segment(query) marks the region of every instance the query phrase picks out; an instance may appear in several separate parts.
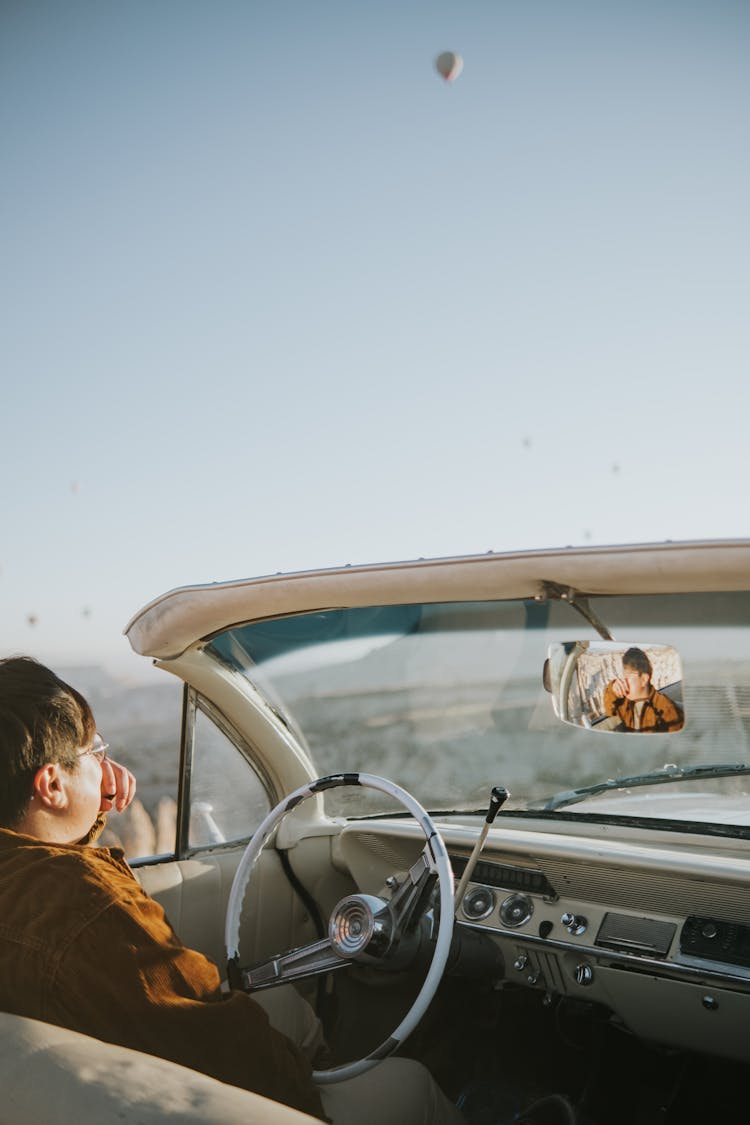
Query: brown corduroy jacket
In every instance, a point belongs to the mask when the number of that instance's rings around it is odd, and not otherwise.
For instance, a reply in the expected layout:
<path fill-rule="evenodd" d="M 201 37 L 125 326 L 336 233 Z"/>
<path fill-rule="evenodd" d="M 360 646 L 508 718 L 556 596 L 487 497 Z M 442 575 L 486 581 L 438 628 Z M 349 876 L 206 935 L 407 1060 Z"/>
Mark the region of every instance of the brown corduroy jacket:
<path fill-rule="evenodd" d="M 652 687 L 650 695 L 645 702 L 641 718 L 640 731 L 654 732 L 680 730 L 683 725 L 683 716 L 670 698 Z M 616 696 L 614 686 L 611 682 L 605 688 L 603 702 L 607 715 L 619 718 L 624 727 L 630 730 L 636 729 L 635 706 L 632 700 Z"/>
<path fill-rule="evenodd" d="M 311 1079 L 311 1065 L 291 1041 L 271 1027 L 264 1011 L 245 993 L 222 994 L 218 968 L 203 955 L 185 947 L 175 935 L 161 907 L 143 891 L 118 849 L 48 843 L 0 828 L 0 1009 L 64 1026 L 95 1037 L 173 1061 L 325 1119 L 319 1095 Z"/>

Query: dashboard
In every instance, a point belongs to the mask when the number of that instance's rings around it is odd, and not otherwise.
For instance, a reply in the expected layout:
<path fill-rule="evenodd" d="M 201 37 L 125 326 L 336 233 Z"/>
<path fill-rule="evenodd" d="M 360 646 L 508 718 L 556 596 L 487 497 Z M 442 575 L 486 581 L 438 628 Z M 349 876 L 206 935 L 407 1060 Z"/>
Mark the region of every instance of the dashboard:
<path fill-rule="evenodd" d="M 504 955 L 505 976 L 500 988 L 513 984 L 542 992 L 543 1003 L 562 996 L 592 1001 L 607 1008 L 622 1027 L 646 1041 L 750 1062 L 750 1044 L 745 1033 L 750 1017 L 750 850 L 747 842 L 617 827 L 568 823 L 561 829 L 539 831 L 523 822 L 508 822 L 492 830 L 456 909 L 456 924 L 488 935 Z M 378 893 L 387 874 L 407 869 L 420 852 L 424 839 L 407 824 L 384 820 L 346 827 L 338 843 L 342 858 L 362 889 Z M 446 842 L 456 879 L 463 874 L 478 828 L 450 823 L 438 824 Z"/>

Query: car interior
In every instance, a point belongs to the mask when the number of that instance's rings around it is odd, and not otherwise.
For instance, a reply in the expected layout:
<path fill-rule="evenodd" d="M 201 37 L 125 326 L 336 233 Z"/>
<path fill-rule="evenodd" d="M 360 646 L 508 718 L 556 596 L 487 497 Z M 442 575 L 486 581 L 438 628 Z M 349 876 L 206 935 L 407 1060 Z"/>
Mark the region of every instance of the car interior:
<path fill-rule="evenodd" d="M 133 647 L 184 684 L 173 852 L 128 858 L 144 888 L 161 903 L 181 940 L 217 961 L 230 988 L 296 987 L 318 1012 L 330 1050 L 326 1083 L 395 1053 L 421 1060 L 474 1125 L 515 1121 L 620 1125 L 687 1124 L 734 1117 L 750 1075 L 750 1046 L 744 1032 L 750 1013 L 750 647 L 750 544 L 676 545 L 433 561 L 275 578 L 172 591 L 137 614 L 126 630 Z"/>

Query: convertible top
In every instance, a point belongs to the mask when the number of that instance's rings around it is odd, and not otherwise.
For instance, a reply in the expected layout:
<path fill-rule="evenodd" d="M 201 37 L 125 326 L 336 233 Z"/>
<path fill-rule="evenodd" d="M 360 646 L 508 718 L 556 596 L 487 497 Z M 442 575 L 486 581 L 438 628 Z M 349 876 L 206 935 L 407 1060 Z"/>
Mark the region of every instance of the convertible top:
<path fill-rule="evenodd" d="M 553 549 L 466 556 L 343 567 L 176 588 L 151 601 L 130 620 L 123 630 L 136 653 L 167 660 L 179 656 L 190 646 L 232 626 L 290 614 L 369 605 L 397 605 L 416 600 L 438 602 L 545 597 L 549 584 L 573 591 L 580 596 L 729 591 L 750 588 L 750 540 L 724 540 Z"/>

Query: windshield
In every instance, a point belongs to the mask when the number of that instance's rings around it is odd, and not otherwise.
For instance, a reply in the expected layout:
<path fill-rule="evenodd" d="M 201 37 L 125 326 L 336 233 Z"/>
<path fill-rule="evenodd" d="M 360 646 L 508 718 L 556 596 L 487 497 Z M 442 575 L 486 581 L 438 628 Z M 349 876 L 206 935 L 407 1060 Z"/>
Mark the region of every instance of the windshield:
<path fill-rule="evenodd" d="M 208 650 L 247 677 L 301 736 L 319 774 L 361 770 L 386 776 L 407 788 L 431 811 L 472 811 L 486 807 L 492 785 L 504 785 L 512 794 L 504 810 L 541 810 L 546 815 L 653 817 L 673 821 L 750 825 L 749 779 L 739 769 L 684 771 L 680 767 L 750 763 L 750 651 L 748 644 L 750 593 L 716 594 L 589 598 L 598 618 L 619 641 L 672 646 L 680 658 L 683 678 L 679 690 L 685 721 L 669 733 L 584 729 L 561 722 L 543 682 L 546 655 L 551 645 L 598 640 L 594 627 L 567 602 L 530 600 L 401 605 L 334 610 L 266 621 L 236 628 L 213 638 Z M 364 805 L 355 790 L 335 790 L 325 795 L 329 812 L 377 812 L 381 797 Z M 653 773 L 659 774 L 654 784 L 601 785 L 611 779 L 628 781 Z"/>

